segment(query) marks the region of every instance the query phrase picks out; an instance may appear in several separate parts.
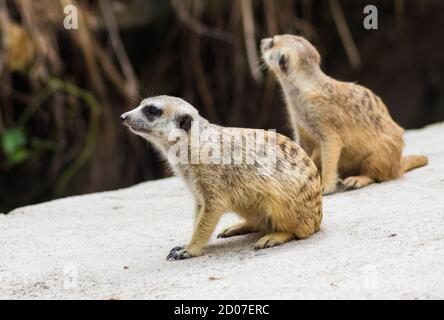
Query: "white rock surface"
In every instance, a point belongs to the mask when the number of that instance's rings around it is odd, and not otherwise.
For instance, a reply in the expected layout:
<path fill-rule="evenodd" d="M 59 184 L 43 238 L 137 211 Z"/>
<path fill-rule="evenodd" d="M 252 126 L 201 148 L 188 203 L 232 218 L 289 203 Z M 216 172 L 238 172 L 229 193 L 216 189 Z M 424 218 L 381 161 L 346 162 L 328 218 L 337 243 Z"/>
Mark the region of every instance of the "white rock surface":
<path fill-rule="evenodd" d="M 406 154 L 426 154 L 430 159 L 429 166 L 411 172 L 395 181 L 374 185 L 361 190 L 328 196 L 324 200 L 323 230 L 307 240 L 290 242 L 282 246 L 254 252 L 253 246 L 259 235 L 255 234 L 220 240 L 213 235 L 205 256 L 182 261 L 166 261 L 165 257 L 172 247 L 186 243 L 191 235 L 193 215 L 193 200 L 182 182 L 176 178 L 144 183 L 124 190 L 68 198 L 18 209 L 7 215 L 0 215 L 0 298 L 77 299 L 105 299 L 109 297 L 124 299 L 149 298 L 170 299 L 285 299 L 290 298 L 315 299 L 319 298 L 422 299 L 444 298 L 444 123 L 406 134 Z M 228 215 L 219 223 L 217 231 L 237 220 L 236 216 Z"/>

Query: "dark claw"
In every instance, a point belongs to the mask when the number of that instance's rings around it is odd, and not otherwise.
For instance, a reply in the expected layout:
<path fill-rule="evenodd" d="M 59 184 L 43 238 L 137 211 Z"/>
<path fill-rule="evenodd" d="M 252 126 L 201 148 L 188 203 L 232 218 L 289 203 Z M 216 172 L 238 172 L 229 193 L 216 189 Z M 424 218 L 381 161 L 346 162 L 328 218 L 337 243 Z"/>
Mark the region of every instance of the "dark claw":
<path fill-rule="evenodd" d="M 173 249 L 171 249 L 170 253 L 171 253 L 184 249 L 184 246 L 178 246 L 174 247 Z"/>
<path fill-rule="evenodd" d="M 168 255 L 166 259 L 169 260 L 176 260 L 177 258 L 176 253 L 181 250 L 184 249 L 184 246 L 177 246 L 172 249 L 171 249 L 169 254 Z"/>
<path fill-rule="evenodd" d="M 167 260 L 177 260 L 186 259 L 190 257 L 187 253 L 186 251 L 183 251 L 185 247 L 183 246 L 178 246 L 176 247 L 175 247 L 171 250 L 166 259 Z M 182 251 L 182 253 L 180 254 L 178 253 Z"/>

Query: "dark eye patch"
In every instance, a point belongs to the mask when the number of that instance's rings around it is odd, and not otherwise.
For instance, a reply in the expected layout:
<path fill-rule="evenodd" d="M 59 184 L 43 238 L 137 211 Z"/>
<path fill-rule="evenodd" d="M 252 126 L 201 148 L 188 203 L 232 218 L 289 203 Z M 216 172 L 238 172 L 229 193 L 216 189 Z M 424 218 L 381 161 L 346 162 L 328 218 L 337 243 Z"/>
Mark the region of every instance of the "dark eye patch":
<path fill-rule="evenodd" d="M 159 108 L 153 105 L 148 105 L 144 107 L 143 106 L 142 112 L 148 120 L 153 120 L 158 117 L 162 114 L 162 110 Z"/>
<path fill-rule="evenodd" d="M 279 66 L 282 71 L 286 73 L 288 70 L 288 59 L 286 55 L 282 54 L 279 59 Z"/>
<path fill-rule="evenodd" d="M 179 117 L 177 119 L 178 127 L 181 129 L 186 131 L 187 133 L 191 128 L 191 127 L 193 119 L 190 115 L 186 114 L 184 115 L 177 116 Z"/>

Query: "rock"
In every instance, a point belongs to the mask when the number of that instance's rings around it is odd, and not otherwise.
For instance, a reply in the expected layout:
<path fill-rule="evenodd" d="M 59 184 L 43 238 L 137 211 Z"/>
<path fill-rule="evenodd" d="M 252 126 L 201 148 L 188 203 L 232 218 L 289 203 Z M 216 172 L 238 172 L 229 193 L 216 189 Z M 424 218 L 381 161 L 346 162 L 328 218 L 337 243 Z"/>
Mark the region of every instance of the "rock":
<path fill-rule="evenodd" d="M 290 242 L 282 246 L 255 252 L 253 246 L 259 235 L 255 234 L 227 239 L 215 239 L 220 230 L 239 219 L 233 215 L 227 215 L 221 220 L 204 256 L 182 261 L 166 261 L 165 257 L 173 246 L 185 244 L 191 235 L 193 222 L 193 200 L 183 183 L 177 177 L 143 183 L 127 189 L 68 198 L 17 209 L 7 215 L 0 215 L 0 298 L 26 299 L 102 299 L 107 296 L 122 299 L 263 299 L 292 298 L 315 299 L 319 298 L 422 299 L 444 299 L 444 281 L 442 275 L 444 258 L 444 124 L 437 124 L 422 130 L 406 132 L 406 154 L 426 154 L 430 159 L 430 165 L 413 171 L 394 181 L 373 185 L 363 189 L 325 197 L 323 229 L 308 240 Z M 219 281 L 207 281 L 217 274 Z"/>

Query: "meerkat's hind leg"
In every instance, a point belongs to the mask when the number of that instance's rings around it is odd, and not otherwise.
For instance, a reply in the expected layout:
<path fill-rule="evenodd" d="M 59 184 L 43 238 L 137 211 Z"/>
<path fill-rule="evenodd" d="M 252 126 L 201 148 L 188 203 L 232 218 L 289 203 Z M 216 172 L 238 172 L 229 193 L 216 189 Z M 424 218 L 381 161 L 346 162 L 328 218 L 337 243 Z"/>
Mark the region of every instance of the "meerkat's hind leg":
<path fill-rule="evenodd" d="M 280 245 L 296 238 L 296 235 L 292 233 L 286 232 L 274 232 L 260 238 L 257 242 L 254 247 L 254 250 L 265 249 L 263 248 L 268 248 Z"/>
<path fill-rule="evenodd" d="M 367 176 L 352 176 L 343 180 L 342 184 L 344 185 L 346 190 L 350 190 L 359 189 L 367 186 L 375 182 L 373 179 Z"/>
<path fill-rule="evenodd" d="M 242 235 L 258 231 L 255 228 L 251 223 L 247 222 L 242 222 L 227 228 L 222 231 L 217 237 L 218 238 L 225 238 Z"/>
<path fill-rule="evenodd" d="M 387 181 L 396 178 L 398 174 L 399 170 L 399 166 L 396 165 L 396 158 L 400 158 L 395 154 L 385 154 L 381 152 L 376 152 L 363 160 L 361 164 L 360 175 L 356 176 L 352 176 L 347 178 L 343 180 L 342 184 L 345 186 L 346 190 L 350 190 L 362 188 L 367 186 L 373 183 Z"/>

